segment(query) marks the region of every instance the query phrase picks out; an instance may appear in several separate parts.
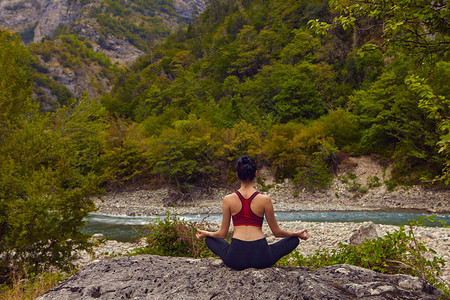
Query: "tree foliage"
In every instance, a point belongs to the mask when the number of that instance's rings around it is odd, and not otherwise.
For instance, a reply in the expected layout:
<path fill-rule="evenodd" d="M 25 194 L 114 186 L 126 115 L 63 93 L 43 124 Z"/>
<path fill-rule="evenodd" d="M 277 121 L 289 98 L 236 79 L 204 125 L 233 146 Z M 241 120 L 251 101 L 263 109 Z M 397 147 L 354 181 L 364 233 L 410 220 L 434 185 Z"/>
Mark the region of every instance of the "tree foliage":
<path fill-rule="evenodd" d="M 0 146 L 0 152 L 3 158 L 0 164 L 1 217 L 0 221 L 1 235 L 0 243 L 2 251 L 2 274 L 7 270 L 11 272 L 38 271 L 50 266 L 66 267 L 71 258 L 74 249 L 84 249 L 87 244 L 87 237 L 79 231 L 84 224 L 83 218 L 95 208 L 93 201 L 86 197 L 98 194 L 102 179 L 99 162 L 99 155 L 102 148 L 101 129 L 104 125 L 102 110 L 84 97 L 80 102 L 69 107 L 63 108 L 55 113 L 45 115 L 36 113 L 24 120 L 19 128 L 10 129 Z"/>
<path fill-rule="evenodd" d="M 331 24 L 314 20 L 310 21 L 310 25 L 319 32 L 323 32 L 328 30 L 334 26 L 340 25 L 346 30 L 363 30 L 357 27 L 358 23 L 362 19 L 371 18 L 380 22 L 375 25 L 382 27 L 382 44 L 378 45 L 374 44 L 369 45 L 368 48 L 385 45 L 394 46 L 406 51 L 411 55 L 421 61 L 428 59 L 440 60 L 441 59 L 448 59 L 448 49 L 450 44 L 449 33 L 449 11 L 447 5 L 447 1 L 443 0 L 434 1 L 430 0 L 420 0 L 412 2 L 408 0 L 394 1 L 373 0 L 369 1 L 353 1 L 355 0 L 344 1 L 332 0 L 329 4 L 331 8 L 337 11 L 340 14 L 334 18 Z"/>
<path fill-rule="evenodd" d="M 449 127 L 447 123 L 448 115 L 448 91 L 442 89 L 442 83 L 426 84 L 426 78 L 439 67 L 443 71 L 444 79 L 448 71 L 449 47 L 450 43 L 448 18 L 449 14 L 447 1 L 435 1 L 427 0 L 415 1 L 413 6 L 410 0 L 390 2 L 376 0 L 363 2 L 350 0 L 351 1 L 330 1 L 330 7 L 337 11 L 338 15 L 329 23 L 312 20 L 308 24 L 318 33 L 324 34 L 331 29 L 341 25 L 345 30 L 351 30 L 356 34 L 361 30 L 360 23 L 363 19 L 369 19 L 376 20 L 374 26 L 382 26 L 381 43 L 368 42 L 361 50 L 372 50 L 378 47 L 385 47 L 389 55 L 400 56 L 407 55 L 412 60 L 414 71 L 407 74 L 404 78 L 408 86 L 419 98 L 417 102 L 418 112 L 414 106 L 409 109 L 411 116 L 424 109 L 438 130 L 429 127 L 423 130 L 424 121 L 417 114 L 410 123 L 414 128 L 406 130 L 394 122 L 382 123 L 378 121 L 368 132 L 367 139 L 363 143 L 373 143 L 369 140 L 384 138 L 388 144 L 393 142 L 404 150 L 394 152 L 394 159 L 400 156 L 413 157 L 430 162 L 437 161 L 442 169 L 435 179 L 427 182 L 444 181 L 445 185 L 449 183 L 449 149 L 448 145 Z M 404 105 L 416 96 L 410 95 L 409 99 L 397 100 L 399 113 L 403 112 Z M 381 109 L 377 112 L 381 114 L 388 111 L 377 104 L 371 107 L 377 106 Z M 409 117 L 397 114 L 401 123 Z M 430 178 L 434 172 L 428 172 L 423 178 Z M 407 165 L 401 162 L 401 168 L 407 169 Z M 393 87 L 399 85 L 404 87 L 403 83 L 395 83 Z M 432 132 L 433 138 L 424 138 Z M 389 127 L 396 130 L 401 132 L 393 133 Z M 416 135 L 422 131 L 422 138 Z M 435 91 L 443 90 L 443 95 Z M 417 164 L 417 161 L 406 164 Z"/>
<path fill-rule="evenodd" d="M 22 46 L 19 37 L 7 31 L 0 30 L 0 120 L 0 142 L 5 131 L 12 126 L 17 126 L 24 114 L 33 109 L 33 105 L 31 100 L 32 82 L 32 72 L 28 66 L 32 59 L 27 49 Z"/>
<path fill-rule="evenodd" d="M 84 97 L 78 101 L 53 113 L 41 113 L 31 101 L 32 75 L 28 69 L 30 56 L 17 39 L 3 31 L 0 53 L 3 70 L 1 84 L 3 88 L 0 97 L 2 121 L 2 133 L 0 141 L 0 226 L 0 282 L 8 282 L 13 275 L 39 271 L 50 266 L 65 267 L 70 261 L 74 249 L 83 248 L 87 245 L 87 237 L 79 231 L 84 224 L 83 219 L 87 214 L 95 209 L 93 201 L 87 197 L 97 194 L 102 180 L 99 157 L 103 147 L 101 133 L 105 124 L 104 119 L 105 111 L 99 103 Z"/>
<path fill-rule="evenodd" d="M 409 87 L 421 97 L 419 107 L 427 111 L 429 118 L 436 121 L 437 125 L 437 132 L 439 135 L 439 140 L 437 143 L 438 151 L 439 155 L 435 155 L 435 159 L 443 161 L 444 168 L 442 174 L 438 175 L 435 180 L 443 180 L 447 186 L 450 182 L 450 99 L 449 99 L 442 95 L 437 94 L 430 85 L 426 84 L 423 79 L 418 76 L 410 76 L 406 82 Z"/>

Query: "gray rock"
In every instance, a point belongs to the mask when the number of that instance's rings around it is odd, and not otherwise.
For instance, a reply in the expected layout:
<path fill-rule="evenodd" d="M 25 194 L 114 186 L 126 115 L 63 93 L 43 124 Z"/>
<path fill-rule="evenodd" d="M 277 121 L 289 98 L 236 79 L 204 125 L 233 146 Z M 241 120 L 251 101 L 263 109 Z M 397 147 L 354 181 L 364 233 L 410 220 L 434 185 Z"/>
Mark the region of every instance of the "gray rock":
<path fill-rule="evenodd" d="M 367 240 L 376 238 L 379 236 L 377 230 L 377 226 L 372 222 L 364 222 L 355 233 L 354 232 L 350 238 L 350 244 L 356 245 L 360 245 L 361 244 Z"/>
<path fill-rule="evenodd" d="M 106 260 L 91 264 L 80 272 L 67 279 L 37 299 L 131 299 L 280 299 L 438 299 L 442 293 L 433 286 L 421 279 L 404 275 L 387 275 L 349 265 L 339 265 L 326 267 L 311 271 L 306 268 L 298 267 L 287 268 L 275 267 L 261 270 L 251 269 L 236 271 L 225 266 L 217 259 L 199 259 L 142 255 L 141 256 L 123 257 Z"/>
<path fill-rule="evenodd" d="M 93 234 L 91 238 L 94 240 L 98 240 L 103 239 L 105 238 L 103 234 L 101 233 L 96 233 L 94 234 Z"/>
<path fill-rule="evenodd" d="M 0 4 L 0 24 L 6 28 L 15 31 L 23 31 L 29 28 L 34 28 L 34 42 L 40 42 L 44 37 L 52 34 L 59 25 L 67 25 L 80 17 L 82 6 L 79 0 L 74 1 L 64 0 L 2 0 Z"/>
<path fill-rule="evenodd" d="M 192 19 L 203 12 L 209 2 L 209 0 L 206 1 L 202 0 L 174 0 L 173 2 L 174 8 L 177 14 L 184 18 L 188 19 Z"/>

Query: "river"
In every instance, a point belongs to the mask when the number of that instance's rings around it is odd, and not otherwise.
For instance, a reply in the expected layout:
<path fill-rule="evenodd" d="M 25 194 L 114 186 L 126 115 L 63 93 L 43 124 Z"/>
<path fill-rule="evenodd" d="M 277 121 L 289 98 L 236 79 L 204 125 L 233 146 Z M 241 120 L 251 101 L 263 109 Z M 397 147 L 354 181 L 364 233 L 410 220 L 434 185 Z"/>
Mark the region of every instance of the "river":
<path fill-rule="evenodd" d="M 398 225 L 404 225 L 412 219 L 416 219 L 420 216 L 426 217 L 432 215 L 415 211 L 298 211 L 296 212 L 276 212 L 276 217 L 278 221 L 283 222 L 293 221 L 316 222 L 360 222 L 371 221 L 377 224 Z M 91 214 L 86 218 L 87 224 L 82 231 L 89 234 L 98 233 L 103 233 L 107 238 L 123 242 L 137 240 L 139 232 L 149 221 L 165 217 L 157 216 L 126 216 L 95 214 Z M 214 222 L 220 222 L 221 218 L 221 214 L 193 214 L 189 215 L 180 215 L 179 217 L 187 221 L 197 222 L 204 220 Z M 436 215 L 435 219 L 443 221 L 450 225 L 450 213 Z M 424 226 L 443 226 L 438 222 L 425 222 Z"/>

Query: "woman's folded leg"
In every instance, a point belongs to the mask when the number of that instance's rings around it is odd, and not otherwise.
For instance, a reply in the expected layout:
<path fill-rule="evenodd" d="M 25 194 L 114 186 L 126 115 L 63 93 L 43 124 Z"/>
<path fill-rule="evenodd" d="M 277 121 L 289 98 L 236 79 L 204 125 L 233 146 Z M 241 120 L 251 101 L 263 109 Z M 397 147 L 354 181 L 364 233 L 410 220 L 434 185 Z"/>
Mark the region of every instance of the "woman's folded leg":
<path fill-rule="evenodd" d="M 210 237 L 206 237 L 205 241 L 207 246 L 213 253 L 217 255 L 223 260 L 224 260 L 229 249 L 230 245 L 226 240 L 217 238 Z"/>
<path fill-rule="evenodd" d="M 287 237 L 279 241 L 269 245 L 270 250 L 273 257 L 275 261 L 274 264 L 280 259 L 284 256 L 292 252 L 298 246 L 299 242 L 299 238 L 297 237 Z"/>

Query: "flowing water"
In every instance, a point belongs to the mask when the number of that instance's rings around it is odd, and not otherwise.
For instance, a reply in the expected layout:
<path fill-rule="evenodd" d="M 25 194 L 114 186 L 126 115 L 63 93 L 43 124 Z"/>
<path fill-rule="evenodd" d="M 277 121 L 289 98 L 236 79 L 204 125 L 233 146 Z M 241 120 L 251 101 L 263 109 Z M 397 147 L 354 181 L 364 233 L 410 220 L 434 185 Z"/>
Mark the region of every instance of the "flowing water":
<path fill-rule="evenodd" d="M 286 221 L 325 222 L 360 222 L 371 221 L 377 224 L 400 225 L 404 225 L 408 222 L 421 216 L 425 217 L 430 215 L 422 212 L 406 211 L 301 211 L 297 212 L 279 212 L 275 213 L 277 220 L 281 222 Z M 103 233 L 107 238 L 121 241 L 130 241 L 138 239 L 138 233 L 149 221 L 165 217 L 147 216 L 120 216 L 96 214 L 91 214 L 86 218 L 87 223 L 83 231 L 90 234 L 97 233 Z M 201 221 L 204 219 L 207 221 L 221 221 L 221 214 L 213 214 L 209 215 L 203 214 L 193 214 L 191 215 L 180 215 L 179 217 L 188 221 Z M 436 215 L 435 219 L 444 221 L 450 226 L 450 213 Z M 438 222 L 431 223 L 425 221 L 425 226 L 443 226 Z"/>

